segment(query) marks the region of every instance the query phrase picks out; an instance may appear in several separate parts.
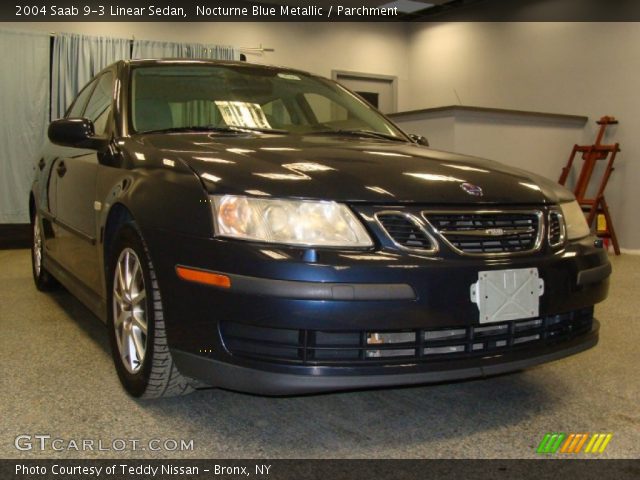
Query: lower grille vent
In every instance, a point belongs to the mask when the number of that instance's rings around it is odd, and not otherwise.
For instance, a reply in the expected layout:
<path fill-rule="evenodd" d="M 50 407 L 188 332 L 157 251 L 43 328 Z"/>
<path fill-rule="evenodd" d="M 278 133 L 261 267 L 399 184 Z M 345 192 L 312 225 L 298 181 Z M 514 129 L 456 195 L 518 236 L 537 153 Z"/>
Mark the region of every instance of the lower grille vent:
<path fill-rule="evenodd" d="M 358 364 L 381 363 L 390 364 L 411 361 L 425 362 L 448 358 L 464 358 L 492 354 L 519 348 L 565 341 L 591 330 L 593 321 L 593 307 L 581 310 L 539 318 L 476 326 L 398 331 L 330 331 L 266 328 L 231 322 L 221 322 L 220 329 L 226 349 L 233 355 L 269 361 L 313 365 Z"/>

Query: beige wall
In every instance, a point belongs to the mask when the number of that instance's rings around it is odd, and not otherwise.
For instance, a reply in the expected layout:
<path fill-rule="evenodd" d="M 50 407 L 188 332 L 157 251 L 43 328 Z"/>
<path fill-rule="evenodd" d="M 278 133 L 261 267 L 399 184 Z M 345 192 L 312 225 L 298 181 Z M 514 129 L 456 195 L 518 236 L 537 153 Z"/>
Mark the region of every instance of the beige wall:
<path fill-rule="evenodd" d="M 580 142 L 584 133 L 584 123 L 581 121 L 505 113 L 448 110 L 441 112 L 400 115 L 392 119 L 406 131 L 426 136 L 433 148 L 492 159 L 519 168 L 532 171 L 554 180 L 558 180 L 559 174 L 556 155 L 560 152 L 564 154 L 567 146 Z"/>
<path fill-rule="evenodd" d="M 467 105 L 529 110 L 590 116 L 590 121 L 582 136 L 582 142 L 591 143 L 594 137 L 595 120 L 605 114 L 616 116 L 621 122 L 607 139 L 621 142 L 622 151 L 606 192 L 622 246 L 628 249 L 640 249 L 640 223 L 637 211 L 640 200 L 640 111 L 640 56 L 637 49 L 640 44 L 640 23 L 464 23 L 416 24 L 408 38 L 409 93 L 414 109 L 461 103 Z M 557 166 L 558 175 L 573 145 L 567 144 L 552 160 Z M 550 175 L 549 158 L 544 164 L 531 163 L 527 168 L 555 179 L 557 175 Z M 533 149 L 535 145 L 511 145 L 515 155 L 519 147 Z M 464 145 L 464 150 L 473 152 L 473 145 Z"/>

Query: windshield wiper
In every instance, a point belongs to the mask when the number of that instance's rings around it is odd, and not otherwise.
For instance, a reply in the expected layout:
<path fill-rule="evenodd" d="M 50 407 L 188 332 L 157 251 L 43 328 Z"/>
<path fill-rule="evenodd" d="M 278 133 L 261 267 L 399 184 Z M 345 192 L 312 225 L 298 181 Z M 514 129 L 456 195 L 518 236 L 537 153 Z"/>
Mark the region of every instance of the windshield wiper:
<path fill-rule="evenodd" d="M 272 133 L 279 134 L 289 134 L 289 130 L 271 128 L 257 127 L 231 126 L 209 126 L 208 128 L 214 129 L 214 131 L 225 132 L 239 132 L 237 133 L 248 132 Z"/>
<path fill-rule="evenodd" d="M 192 126 L 172 127 L 140 132 L 138 132 L 147 134 L 152 133 L 164 133 L 187 132 L 202 132 L 225 133 L 236 133 L 240 134 L 250 132 L 285 134 L 290 133 L 286 130 L 256 127 L 223 126 L 205 125 L 207 126 L 197 125 Z"/>
<path fill-rule="evenodd" d="M 355 136 L 375 138 L 380 138 L 388 140 L 403 142 L 407 142 L 407 140 L 396 136 L 375 131 L 368 130 L 352 129 L 354 130 L 346 129 L 339 129 L 337 130 L 327 130 L 312 132 L 307 133 L 310 135 L 336 135 Z"/>

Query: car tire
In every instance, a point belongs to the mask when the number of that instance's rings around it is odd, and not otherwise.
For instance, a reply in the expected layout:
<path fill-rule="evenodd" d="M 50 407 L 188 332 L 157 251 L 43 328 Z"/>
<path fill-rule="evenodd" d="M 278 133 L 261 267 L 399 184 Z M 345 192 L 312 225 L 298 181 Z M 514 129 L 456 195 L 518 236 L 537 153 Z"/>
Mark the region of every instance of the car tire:
<path fill-rule="evenodd" d="M 39 215 L 35 213 L 31 230 L 32 234 L 31 249 L 32 271 L 34 282 L 37 289 L 41 291 L 52 291 L 60 285 L 57 281 L 43 266 L 43 261 L 45 256 L 44 243 L 44 239 L 42 233 L 42 223 Z"/>
<path fill-rule="evenodd" d="M 168 347 L 161 296 L 156 274 L 147 248 L 134 222 L 121 226 L 115 236 L 107 273 L 108 296 L 107 301 L 108 316 L 107 320 L 113 360 L 122 385 L 131 396 L 144 398 L 157 398 L 184 395 L 193 391 L 191 381 L 180 374 L 175 365 Z"/>

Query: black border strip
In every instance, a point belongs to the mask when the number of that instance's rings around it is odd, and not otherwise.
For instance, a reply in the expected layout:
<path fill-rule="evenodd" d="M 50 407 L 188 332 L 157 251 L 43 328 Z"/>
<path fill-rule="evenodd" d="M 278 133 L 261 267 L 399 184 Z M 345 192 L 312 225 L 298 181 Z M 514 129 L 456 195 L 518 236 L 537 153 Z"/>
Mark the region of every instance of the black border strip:
<path fill-rule="evenodd" d="M 255 0 L 218 0 L 214 2 L 203 0 L 168 0 L 156 3 L 155 8 L 174 8 L 170 15 L 149 15 L 152 2 L 145 0 L 131 0 L 125 3 L 114 0 L 59 0 L 55 2 L 57 9 L 52 11 L 52 4 L 38 1 L 3 3 L 0 7 L 0 21 L 8 22 L 110 22 L 134 21 L 139 22 L 414 22 L 488 21 L 497 22 L 541 22 L 554 21 L 559 22 L 640 21 L 640 3 L 635 0 L 618 0 L 611 2 L 600 0 L 450 0 L 445 3 L 411 13 L 396 11 L 397 15 L 379 14 L 346 14 L 346 9 L 353 6 L 353 2 L 331 1 L 304 2 L 305 14 L 282 13 L 280 6 L 304 6 L 299 2 L 284 0 L 259 1 Z M 223 7 L 248 9 L 242 14 L 197 14 L 197 6 L 208 8 Z M 121 15 L 120 10 L 112 10 L 111 6 L 120 7 L 144 8 L 140 14 Z M 29 14 L 16 15 L 21 5 L 36 6 L 43 9 Z M 390 2 L 361 0 L 361 7 L 374 8 Z M 264 8 L 275 8 L 275 14 L 265 14 Z M 338 7 L 343 7 L 340 15 Z"/>
<path fill-rule="evenodd" d="M 69 478 L 76 480 L 97 478 L 107 480 L 151 478 L 155 480 L 186 478 L 195 480 L 214 479 L 219 480 L 247 478 L 241 471 L 242 467 L 252 474 L 248 478 L 278 480 L 316 480 L 382 480 L 386 479 L 401 480 L 419 480 L 458 479 L 473 480 L 484 479 L 501 480 L 514 479 L 523 480 L 564 479 L 597 480 L 614 479 L 618 480 L 637 479 L 640 474 L 640 459 L 603 460 L 569 459 L 570 455 L 545 455 L 537 459 L 473 460 L 469 459 L 415 460 L 275 460 L 265 459 L 217 460 L 213 459 L 175 460 L 146 460 L 122 458 L 99 460 L 0 460 L 0 476 L 3 480 L 35 478 L 42 480 Z M 55 465 L 66 468 L 76 467 L 101 468 L 101 474 L 54 475 L 50 472 Z M 16 473 L 16 465 L 32 468 L 46 469 L 47 473 L 30 475 Z M 181 475 L 166 473 L 169 470 L 183 469 L 197 467 L 199 473 Z M 269 474 L 260 474 L 255 471 L 257 466 L 269 466 Z M 219 473 L 222 467 L 235 469 L 216 474 L 216 465 Z M 127 469 L 131 468 L 133 473 L 122 473 L 123 466 Z M 105 473 L 113 466 L 116 470 L 116 474 Z M 150 467 L 158 468 L 156 475 L 152 475 Z M 163 465 L 165 473 L 160 473 Z"/>

